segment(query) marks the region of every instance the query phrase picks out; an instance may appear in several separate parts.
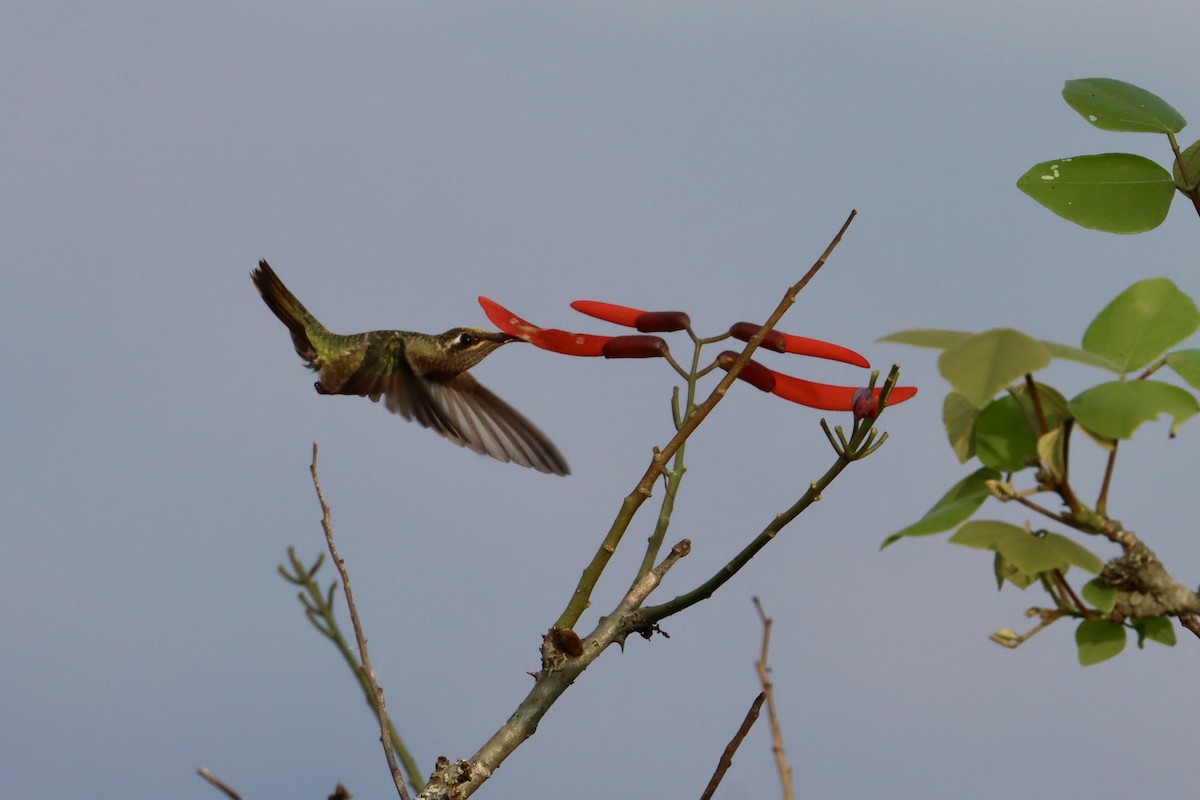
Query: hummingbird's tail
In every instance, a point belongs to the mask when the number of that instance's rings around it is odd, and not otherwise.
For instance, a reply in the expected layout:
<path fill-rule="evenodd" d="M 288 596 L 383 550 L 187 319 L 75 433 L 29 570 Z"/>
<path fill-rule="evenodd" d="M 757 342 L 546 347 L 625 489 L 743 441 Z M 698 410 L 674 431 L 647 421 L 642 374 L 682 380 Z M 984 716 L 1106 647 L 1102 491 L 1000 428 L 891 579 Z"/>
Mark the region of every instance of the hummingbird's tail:
<path fill-rule="evenodd" d="M 316 369 L 317 350 L 309 335 L 310 331 L 314 333 L 326 332 L 323 327 L 287 288 L 265 260 L 260 260 L 258 268 L 250 273 L 255 285 L 267 306 L 288 328 L 298 354 L 308 362 L 310 367 Z"/>

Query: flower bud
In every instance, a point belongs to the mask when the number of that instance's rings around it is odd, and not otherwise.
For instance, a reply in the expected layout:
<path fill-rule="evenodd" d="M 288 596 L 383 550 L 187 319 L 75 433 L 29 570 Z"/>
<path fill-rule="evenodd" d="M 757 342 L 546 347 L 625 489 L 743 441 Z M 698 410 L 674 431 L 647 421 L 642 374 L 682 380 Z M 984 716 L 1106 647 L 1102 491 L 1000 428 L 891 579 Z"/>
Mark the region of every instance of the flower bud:
<path fill-rule="evenodd" d="M 661 337 L 645 335 L 627 335 L 608 338 L 601 347 L 601 354 L 606 358 L 645 358 L 660 357 L 666 354 L 668 349 L 667 344 Z"/>
<path fill-rule="evenodd" d="M 867 418 L 873 419 L 878 413 L 878 399 L 876 394 L 869 388 L 859 388 L 854 393 L 852 400 L 852 411 L 856 420 Z"/>
<path fill-rule="evenodd" d="M 643 312 L 635 319 L 635 326 L 638 331 L 645 333 L 672 332 L 687 329 L 690 325 L 690 318 L 685 312 L 677 311 L 660 311 L 656 312 Z"/>
<path fill-rule="evenodd" d="M 738 374 L 738 377 L 764 392 L 772 392 L 775 387 L 775 373 L 751 359 Z M 725 351 L 720 354 L 717 359 L 718 366 L 727 371 L 731 369 L 740 355 L 732 351 Z"/>

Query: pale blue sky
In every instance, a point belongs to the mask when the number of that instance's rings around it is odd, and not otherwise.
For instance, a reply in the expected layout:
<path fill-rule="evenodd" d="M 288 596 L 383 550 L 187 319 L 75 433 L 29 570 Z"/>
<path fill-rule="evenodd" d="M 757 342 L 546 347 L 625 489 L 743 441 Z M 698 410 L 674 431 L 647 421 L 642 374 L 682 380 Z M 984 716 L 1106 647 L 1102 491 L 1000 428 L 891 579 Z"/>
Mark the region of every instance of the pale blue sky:
<path fill-rule="evenodd" d="M 882 368 L 897 358 L 923 394 L 883 419 L 892 437 L 711 601 L 665 624 L 672 638 L 632 642 L 592 667 L 485 789 L 490 797 L 543 797 L 548 774 L 583 797 L 696 797 L 757 689 L 755 593 L 775 619 L 772 662 L 786 741 L 802 797 L 1180 797 L 1196 784 L 1186 745 L 1195 729 L 1196 640 L 1134 652 L 1087 671 L 1076 665 L 1071 626 L 1061 623 L 1013 653 L 986 640 L 1042 598 L 993 588 L 987 556 L 926 539 L 878 553 L 880 539 L 916 518 L 962 473 L 939 431 L 943 383 L 932 354 L 873 342 L 905 326 L 1014 327 L 1075 344 L 1094 313 L 1134 279 L 1164 274 L 1198 297 L 1195 215 L 1180 203 L 1159 231 L 1123 238 L 1078 229 L 1054 217 L 1015 190 L 1015 178 L 1040 159 L 1125 149 L 1165 162 L 1165 141 L 1093 130 L 1058 98 L 1064 79 L 1118 76 L 1156 91 L 1197 122 L 1196 2 L 884 3 L 864 0 L 815 6 L 786 3 L 432 4 L 380 3 L 18 4 L 0 27 L 3 271 L 0 328 L 6 342 L 0 494 L 3 521 L 0 779 L 11 797 L 217 798 L 193 771 L 206 765 L 250 798 L 325 796 L 340 779 L 360 798 L 391 792 L 372 722 L 341 659 L 308 628 L 292 590 L 273 573 L 289 544 L 311 559 L 323 546 L 307 465 L 313 440 L 322 445 L 322 478 L 391 708 L 422 764 L 472 754 L 526 693 L 538 646 L 654 446 L 668 439 L 671 375 L 661 363 L 572 360 L 513 345 L 480 366 L 475 375 L 547 431 L 575 471 L 563 480 L 475 456 L 358 399 L 320 397 L 247 276 L 262 257 L 334 331 L 487 324 L 474 298 L 485 293 L 539 324 L 607 332 L 566 307 L 577 297 L 688 311 L 702 333 L 765 316 L 855 207 L 861 212 L 844 243 L 780 328 L 854 346 Z M 693 441 L 671 538 L 692 537 L 695 550 L 670 576 L 660 601 L 703 580 L 824 469 L 831 457 L 816 415 L 740 386 Z M 1171 443 L 1161 423 L 1122 450 L 1112 508 L 1188 584 L 1200 571 L 1187 494 L 1198 469 L 1195 422 Z M 764 724 L 741 751 L 719 797 L 770 798 L 777 791 Z M 643 516 L 618 554 L 588 623 L 619 599 L 654 515 Z M 857 383 L 861 370 L 794 360 L 771 365 L 832 382 Z M 1070 395 L 1100 376 L 1074 367 L 1045 376 Z"/>

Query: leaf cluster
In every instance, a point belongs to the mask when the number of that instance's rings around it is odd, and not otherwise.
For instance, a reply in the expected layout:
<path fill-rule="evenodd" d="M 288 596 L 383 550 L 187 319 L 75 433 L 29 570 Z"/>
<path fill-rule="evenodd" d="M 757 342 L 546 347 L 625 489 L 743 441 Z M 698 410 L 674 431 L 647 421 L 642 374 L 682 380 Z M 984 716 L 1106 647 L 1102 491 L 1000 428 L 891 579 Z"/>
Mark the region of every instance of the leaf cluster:
<path fill-rule="evenodd" d="M 1131 439 L 1143 423 L 1168 415 L 1171 435 L 1200 411 L 1200 403 L 1190 389 L 1200 389 L 1200 349 L 1174 349 L 1200 327 L 1200 309 L 1166 277 L 1137 281 L 1101 310 L 1086 328 L 1080 347 L 1045 341 L 1008 327 L 979 333 L 934 329 L 904 330 L 882 340 L 941 350 L 938 368 L 952 387 L 943 404 L 943 420 L 948 439 L 960 463 L 979 461 L 975 469 L 950 489 L 921 519 L 884 539 L 883 548 L 903 538 L 925 536 L 957 528 L 949 542 L 994 552 L 993 570 L 999 587 L 1009 583 L 1022 589 L 1037 583 L 1050 595 L 1054 609 L 1039 612 L 1044 624 L 1063 615 L 1081 619 L 1077 634 L 1080 663 L 1092 664 L 1117 654 L 1125 642 L 1125 626 L 1137 631 L 1140 645 L 1146 638 L 1172 645 L 1175 637 L 1168 619 L 1132 617 L 1119 602 L 1117 588 L 1104 582 L 1104 561 L 1075 539 L 1053 531 L 992 520 L 971 520 L 988 498 L 1017 503 L 1045 519 L 1083 535 L 1125 543 L 1107 512 L 1107 496 L 1119 442 Z M 1092 504 L 1085 503 L 1071 479 L 1072 440 L 1076 431 L 1097 444 L 1109 465 Z M 1113 375 L 1070 396 L 1034 377 L 1057 360 L 1083 363 Z M 1077 595 L 1065 578 L 1071 566 L 1096 576 Z M 998 640 L 1013 647 L 1024 639 L 1006 631 Z M 1059 503 L 1047 504 L 1037 495 L 1054 495 Z M 1158 379 L 1174 376 L 1176 383 Z"/>
<path fill-rule="evenodd" d="M 1062 92 L 1063 99 L 1092 125 L 1105 131 L 1161 134 L 1167 137 L 1174 156 L 1171 173 L 1150 159 L 1128 153 L 1109 153 L 1060 158 L 1035 164 L 1018 179 L 1017 187 L 1046 208 L 1080 226 L 1114 233 L 1131 234 L 1153 229 L 1164 221 L 1176 191 L 1189 198 L 1200 214 L 1200 140 L 1181 150 L 1175 137 L 1187 124 L 1183 116 L 1161 97 L 1132 84 L 1106 77 L 1068 80 Z"/>

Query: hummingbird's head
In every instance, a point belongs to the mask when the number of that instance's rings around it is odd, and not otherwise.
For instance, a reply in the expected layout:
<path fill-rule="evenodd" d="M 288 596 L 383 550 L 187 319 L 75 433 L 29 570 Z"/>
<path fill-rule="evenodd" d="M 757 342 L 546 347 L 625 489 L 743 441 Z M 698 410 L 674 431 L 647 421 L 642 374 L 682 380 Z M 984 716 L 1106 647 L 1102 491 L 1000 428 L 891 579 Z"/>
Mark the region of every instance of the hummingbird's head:
<path fill-rule="evenodd" d="M 458 327 L 445 332 L 436 338 L 446 364 L 451 365 L 451 371 L 459 372 L 472 368 L 494 351 L 505 344 L 520 339 L 505 333 L 474 328 Z"/>

